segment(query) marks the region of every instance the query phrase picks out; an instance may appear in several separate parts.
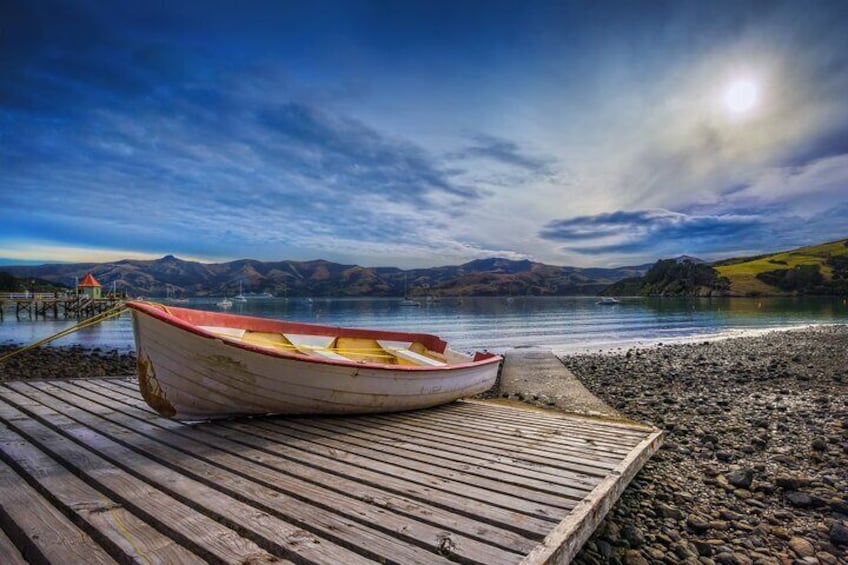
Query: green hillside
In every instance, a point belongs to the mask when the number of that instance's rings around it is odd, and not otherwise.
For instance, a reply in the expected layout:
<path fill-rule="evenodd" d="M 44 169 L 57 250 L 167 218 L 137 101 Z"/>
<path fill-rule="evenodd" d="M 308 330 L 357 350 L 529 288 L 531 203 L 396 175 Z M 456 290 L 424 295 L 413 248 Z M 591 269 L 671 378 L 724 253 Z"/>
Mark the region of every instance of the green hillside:
<path fill-rule="evenodd" d="M 732 294 L 743 296 L 791 294 L 848 294 L 848 238 L 837 241 L 752 258 L 730 259 L 712 264 L 719 274 L 731 281 L 730 290 Z"/>

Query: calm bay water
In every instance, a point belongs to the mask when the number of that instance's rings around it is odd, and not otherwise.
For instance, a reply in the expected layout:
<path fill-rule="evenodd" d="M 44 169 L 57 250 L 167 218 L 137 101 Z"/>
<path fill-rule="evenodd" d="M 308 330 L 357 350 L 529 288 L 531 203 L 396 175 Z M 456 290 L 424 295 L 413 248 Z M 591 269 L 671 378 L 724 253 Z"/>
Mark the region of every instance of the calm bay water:
<path fill-rule="evenodd" d="M 460 350 L 487 349 L 497 351 L 516 346 L 537 345 L 562 353 L 714 337 L 753 331 L 813 324 L 848 323 L 848 306 L 845 299 L 812 297 L 743 299 L 739 298 L 625 298 L 617 305 L 598 305 L 592 297 L 503 297 L 497 298 L 446 298 L 417 308 L 400 306 L 398 299 L 315 299 L 311 304 L 305 299 L 251 299 L 246 303 L 236 303 L 228 312 L 271 318 L 345 326 L 416 331 L 437 334 Z M 129 314 L 78 332 L 55 342 L 56 346 L 78 345 L 131 351 L 134 347 Z M 30 343 L 48 336 L 74 324 L 73 320 L 15 319 L 14 312 L 7 311 L 5 321 L 0 323 L 0 344 Z M 215 304 L 219 299 L 193 299 L 183 307 L 220 311 Z"/>

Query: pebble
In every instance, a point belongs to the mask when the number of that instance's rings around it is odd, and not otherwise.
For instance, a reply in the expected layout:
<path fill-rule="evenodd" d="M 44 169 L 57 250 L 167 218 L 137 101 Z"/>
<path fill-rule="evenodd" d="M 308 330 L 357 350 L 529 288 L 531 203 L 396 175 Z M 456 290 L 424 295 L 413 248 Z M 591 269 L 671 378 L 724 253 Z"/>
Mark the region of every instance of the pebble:
<path fill-rule="evenodd" d="M 47 346 L 27 351 L 12 357 L 0 364 L 0 382 L 10 380 L 57 379 L 91 377 L 135 375 L 136 371 L 136 360 L 133 352 L 90 350 L 80 346 L 62 347 Z M 17 346 L 2 345 L 0 349 L 0 356 L 17 348 Z"/>
<path fill-rule="evenodd" d="M 815 549 L 812 543 L 805 538 L 797 537 L 793 537 L 788 541 L 789 548 L 799 557 L 807 557 L 815 555 Z"/>
<path fill-rule="evenodd" d="M 848 526 L 837 522 L 834 523 L 829 532 L 829 539 L 834 545 L 848 547 Z"/>
<path fill-rule="evenodd" d="M 848 326 L 834 325 L 746 338 L 681 345 L 631 349 L 629 357 L 623 352 L 565 356 L 562 361 L 592 392 L 634 420 L 652 423 L 665 431 L 664 446 L 643 468 L 590 540 L 606 539 L 609 551 L 601 563 L 675 563 L 789 565 L 797 563 L 848 564 L 848 370 Z M 574 564 L 585 565 L 600 557 L 600 552 L 584 550 L 575 557 Z"/>

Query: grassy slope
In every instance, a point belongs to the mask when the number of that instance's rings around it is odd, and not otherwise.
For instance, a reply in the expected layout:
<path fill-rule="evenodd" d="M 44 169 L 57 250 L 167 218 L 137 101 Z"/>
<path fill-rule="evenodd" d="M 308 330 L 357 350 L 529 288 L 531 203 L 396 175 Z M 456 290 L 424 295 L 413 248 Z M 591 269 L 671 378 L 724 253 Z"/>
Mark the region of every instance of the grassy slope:
<path fill-rule="evenodd" d="M 787 294 L 775 287 L 767 285 L 756 278 L 757 273 L 782 269 L 790 269 L 798 265 L 809 265 L 818 264 L 825 279 L 829 281 L 833 270 L 824 263 L 828 258 L 835 255 L 848 255 L 847 239 L 833 242 L 800 248 L 793 250 L 755 258 L 750 260 L 734 260 L 719 262 L 715 267 L 721 275 L 731 280 L 731 291 L 737 294 L 745 295 L 758 292 L 764 294 Z M 782 260 L 786 265 L 779 263 Z"/>

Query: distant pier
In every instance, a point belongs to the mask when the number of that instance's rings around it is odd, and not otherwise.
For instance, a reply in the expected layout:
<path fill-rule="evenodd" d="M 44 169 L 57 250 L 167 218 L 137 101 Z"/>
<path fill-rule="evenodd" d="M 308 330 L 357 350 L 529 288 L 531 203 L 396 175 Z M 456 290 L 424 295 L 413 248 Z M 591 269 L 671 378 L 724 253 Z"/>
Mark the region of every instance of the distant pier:
<path fill-rule="evenodd" d="M 45 318 L 51 317 L 55 319 L 64 318 L 86 318 L 103 312 L 117 305 L 123 299 L 116 296 L 110 296 L 102 298 L 94 298 L 84 295 L 75 296 L 69 295 L 58 295 L 54 293 L 6 293 L 0 295 L 0 321 L 3 321 L 7 305 L 13 304 L 16 318 L 20 319 L 25 317 L 31 319 Z"/>

